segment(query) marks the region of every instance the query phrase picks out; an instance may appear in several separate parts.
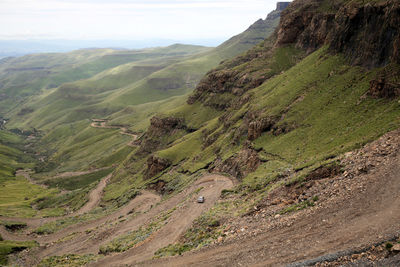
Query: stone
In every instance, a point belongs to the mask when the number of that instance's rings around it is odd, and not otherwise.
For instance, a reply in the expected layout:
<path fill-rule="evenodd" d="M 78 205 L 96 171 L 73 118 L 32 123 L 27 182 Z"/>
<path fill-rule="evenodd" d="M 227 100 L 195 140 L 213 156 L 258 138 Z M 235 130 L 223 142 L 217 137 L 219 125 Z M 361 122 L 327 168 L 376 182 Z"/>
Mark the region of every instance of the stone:
<path fill-rule="evenodd" d="M 150 178 L 169 167 L 170 166 L 170 162 L 168 160 L 157 157 L 153 155 L 148 158 L 147 163 L 146 178 Z"/>
<path fill-rule="evenodd" d="M 396 252 L 400 252 L 400 243 L 396 243 L 398 244 L 394 244 L 393 248 L 392 246 L 392 251 Z"/>

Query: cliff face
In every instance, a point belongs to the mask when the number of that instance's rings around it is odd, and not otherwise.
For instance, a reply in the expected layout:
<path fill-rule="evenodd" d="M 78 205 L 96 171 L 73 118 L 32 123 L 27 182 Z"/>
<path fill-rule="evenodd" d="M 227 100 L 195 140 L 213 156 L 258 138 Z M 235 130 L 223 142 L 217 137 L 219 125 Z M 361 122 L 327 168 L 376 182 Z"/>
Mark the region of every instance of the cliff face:
<path fill-rule="evenodd" d="M 164 144 L 168 141 L 168 136 L 172 136 L 181 132 L 185 133 L 186 127 L 181 119 L 176 118 L 172 117 L 166 117 L 164 118 L 155 116 L 150 119 L 150 126 L 144 136 L 143 136 L 139 142 L 141 144 L 137 153 L 140 154 L 148 154 L 153 152 L 160 148 Z"/>
<path fill-rule="evenodd" d="M 296 117 L 291 111 L 296 105 L 300 105 L 311 91 L 316 88 L 316 83 L 321 83 L 320 93 L 324 93 L 325 84 L 335 84 L 334 90 L 340 87 L 344 90 L 357 80 L 361 85 L 353 90 L 365 89 L 357 103 L 361 103 L 366 97 L 391 99 L 400 95 L 400 67 L 393 63 L 399 63 L 400 26 L 400 2 L 394 0 L 388 1 L 368 1 L 367 5 L 357 0 L 351 2 L 340 0 L 327 1 L 323 0 L 297 0 L 290 4 L 284 3 L 278 4 L 278 9 L 286 7 L 281 16 L 281 21 L 278 28 L 272 36 L 266 39 L 247 52 L 231 60 L 224 62 L 217 68 L 211 71 L 203 78 L 187 101 L 189 105 L 201 103 L 194 108 L 207 106 L 222 112 L 215 127 L 203 130 L 201 146 L 203 150 L 208 149 L 204 168 L 216 172 L 225 172 L 239 178 L 245 177 L 263 164 L 259 151 L 253 146 L 265 132 L 269 132 L 269 138 L 283 138 L 291 132 L 313 126 L 307 122 L 302 122 L 308 115 Z M 271 105 L 264 104 L 270 98 L 257 99 L 260 95 L 272 93 L 269 97 L 273 98 L 275 88 L 284 87 L 287 77 L 271 88 L 265 82 L 273 77 L 284 75 L 297 64 L 323 46 L 327 48 L 321 49 L 326 57 L 340 52 L 347 60 L 336 64 L 363 65 L 359 70 L 369 74 L 368 79 L 361 84 L 361 76 L 348 81 L 345 85 L 333 80 L 336 76 L 341 75 L 347 71 L 332 69 L 321 78 L 313 76 L 318 69 L 299 79 L 299 84 L 295 85 Z M 149 153 L 163 147 L 168 147 L 172 142 L 162 141 L 163 145 L 158 140 L 174 135 L 180 137 L 189 132 L 182 121 L 172 117 L 162 120 L 153 118 L 151 127 L 143 140 L 142 147 Z M 151 157 L 148 161 L 148 178 L 176 163 L 162 162 L 158 159 Z M 292 96 L 294 90 L 299 90 L 304 79 L 311 79 L 315 80 L 309 84 L 304 85 L 305 91 Z M 222 151 L 244 144 L 234 153 L 225 156 Z M 189 155 L 191 162 L 200 161 L 200 157 Z M 221 142 L 223 136 L 229 136 L 229 141 Z M 270 90 L 260 93 L 258 87 Z M 261 20 L 251 27 L 260 27 Z M 283 105 L 285 95 L 291 95 Z M 338 96 L 348 92 L 337 92 Z M 168 152 L 161 154 L 168 158 Z M 193 143 L 199 142 L 193 137 Z M 214 159 L 207 158 L 212 154 Z M 374 69 L 369 72 L 368 68 Z M 276 107 L 281 105 L 280 110 Z"/>
<path fill-rule="evenodd" d="M 288 44 L 294 44 L 298 47 L 307 50 L 307 52 L 312 52 L 323 45 L 328 45 L 333 52 L 337 52 L 344 53 L 353 64 L 369 67 L 374 67 L 386 65 L 390 62 L 400 62 L 400 34 L 398 26 L 400 22 L 400 2 L 396 1 L 372 2 L 362 5 L 354 3 L 346 4 L 346 1 L 333 1 L 329 7 L 323 8 L 319 1 L 313 0 L 307 1 L 295 1 L 282 13 L 282 17 L 276 41 L 276 46 L 280 46 Z"/>
<path fill-rule="evenodd" d="M 276 10 L 278 11 L 282 11 L 288 7 L 291 2 L 279 2 L 278 1 Z"/>
<path fill-rule="evenodd" d="M 198 101 L 206 105 L 222 110 L 235 105 L 240 106 L 245 103 L 247 99 L 237 99 L 249 90 L 259 86 L 273 76 L 289 68 L 302 59 L 301 51 L 308 55 L 325 45 L 329 45 L 331 53 L 343 53 L 352 64 L 371 68 L 384 66 L 392 62 L 400 63 L 400 34 L 398 25 L 400 25 L 400 2 L 396 1 L 372 2 L 366 4 L 348 3 L 342 0 L 336 0 L 328 2 L 317 0 L 297 0 L 290 4 L 286 3 L 278 4 L 278 8 L 288 7 L 282 12 L 280 25 L 275 33 L 269 38 L 243 55 L 225 63 L 217 69 L 209 72 L 201 81 L 187 102 L 192 104 Z M 298 50 L 296 55 L 292 51 L 288 51 L 287 58 L 284 64 L 275 61 L 274 54 L 285 52 L 285 48 L 294 46 Z"/>

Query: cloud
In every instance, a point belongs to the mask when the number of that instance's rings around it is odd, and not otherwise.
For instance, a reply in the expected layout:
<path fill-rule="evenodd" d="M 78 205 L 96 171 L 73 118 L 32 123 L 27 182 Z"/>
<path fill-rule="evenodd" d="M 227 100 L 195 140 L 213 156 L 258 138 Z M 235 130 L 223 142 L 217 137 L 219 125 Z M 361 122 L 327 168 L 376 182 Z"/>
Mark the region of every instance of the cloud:
<path fill-rule="evenodd" d="M 205 38 L 228 37 L 243 30 L 258 18 L 263 17 L 274 8 L 276 2 L 268 0 L 250 0 L 246 1 L 232 0 L 167 0 L 163 1 L 117 0 L 113 1 L 105 0 L 0 0 L 0 24 L 10 26 L 0 28 L 0 36 L 35 35 L 40 36 L 49 35 L 61 38 L 161 38 L 192 38 L 196 37 Z"/>

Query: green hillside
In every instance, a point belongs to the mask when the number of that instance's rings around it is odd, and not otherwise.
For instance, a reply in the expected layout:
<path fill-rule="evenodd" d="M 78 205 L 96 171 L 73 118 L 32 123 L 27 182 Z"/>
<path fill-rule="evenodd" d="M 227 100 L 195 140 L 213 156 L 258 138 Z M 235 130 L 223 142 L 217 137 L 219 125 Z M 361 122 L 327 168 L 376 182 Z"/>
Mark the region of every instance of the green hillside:
<path fill-rule="evenodd" d="M 173 57 L 177 58 L 207 50 L 207 48 L 199 46 L 188 46 L 174 45 L 167 48 L 157 48 L 133 51 L 125 50 L 99 49 L 94 49 L 80 50 L 68 53 L 58 53 L 29 55 L 16 58 L 9 58 L 0 62 L 0 100 L 2 104 L 0 111 L 3 115 L 12 108 L 25 102 L 26 98 L 32 95 L 37 95 L 43 93 L 47 93 L 46 89 L 56 88 L 62 84 L 65 83 L 88 78 L 102 71 L 127 63 L 158 58 Z"/>
<path fill-rule="evenodd" d="M 50 128 L 63 123 L 68 123 L 87 118 L 106 117 L 127 107 L 161 100 L 186 94 L 192 91 L 205 73 L 217 65 L 222 61 L 233 57 L 249 49 L 271 34 L 279 22 L 280 11 L 273 11 L 265 20 L 261 19 L 244 32 L 230 39 L 214 49 L 202 49 L 190 46 L 185 50 L 183 45 L 174 45 L 163 49 L 172 55 L 187 52 L 187 56 L 183 58 L 169 57 L 156 57 L 158 49 L 150 56 L 145 56 L 139 60 L 112 68 L 104 71 L 87 79 L 75 82 L 62 84 L 59 88 L 43 93 L 36 98 L 31 100 L 21 108 L 10 115 L 12 119 L 10 123 L 11 127 L 33 128 Z M 189 55 L 189 50 L 192 54 L 199 51 L 196 55 Z"/>
<path fill-rule="evenodd" d="M 217 206 L 219 213 L 206 215 L 220 221 L 230 220 L 230 209 L 234 209 L 240 215 L 252 210 L 254 203 L 268 199 L 271 190 L 287 185 L 300 184 L 316 170 L 322 167 L 335 170 L 341 156 L 375 140 L 390 131 L 397 129 L 400 121 L 399 86 L 400 62 L 395 50 L 390 50 L 395 37 L 380 44 L 389 48 L 381 58 L 370 58 L 369 54 L 383 51 L 382 47 L 378 47 L 362 41 L 364 37 L 379 40 L 387 28 L 378 33 L 367 32 L 370 23 L 356 27 L 348 42 L 340 42 L 342 29 L 348 29 L 350 22 L 343 19 L 341 25 L 328 31 L 320 23 L 321 28 L 311 30 L 312 25 L 305 20 L 304 25 L 295 24 L 306 14 L 312 14 L 309 20 L 332 18 L 332 14 L 321 15 L 321 8 L 330 5 L 326 2 L 320 5 L 306 5 L 298 0 L 286 14 L 279 33 L 238 57 L 225 62 L 205 76 L 191 95 L 186 104 L 154 117 L 150 126 L 140 140 L 140 146 L 117 172 L 111 184 L 106 188 L 105 205 L 119 201 L 136 188 L 145 188 L 155 184 L 164 184 L 162 192 L 173 192 L 181 190 L 190 181 L 204 172 L 222 173 L 236 178 L 239 184 L 234 191 L 225 192 L 235 198 L 235 204 L 224 202 L 226 206 Z M 164 252 L 175 254 L 194 248 L 202 242 L 208 242 L 213 234 L 203 235 L 199 227 L 188 231 L 192 235 L 171 247 L 166 247 Z M 390 16 L 381 15 L 376 21 L 390 21 Z M 355 46 L 363 49 L 356 55 L 351 48 Z M 388 9 L 393 8 L 394 3 L 387 3 Z M 308 207 L 305 201 L 301 209 Z M 386 85 L 373 86 L 379 82 Z M 328 13 L 336 9 L 329 8 Z M 384 27 L 391 27 L 389 22 Z M 220 234 L 215 232 L 214 238 Z"/>
<path fill-rule="evenodd" d="M 169 266 L 205 265 L 263 264 L 269 250 L 283 252 L 290 260 L 280 256 L 271 264 L 280 265 L 332 253 L 332 257 L 320 258 L 316 263 L 331 259 L 341 261 L 346 254 L 349 261 L 358 260 L 353 254 L 365 252 L 373 263 L 373 252 L 384 258 L 395 257 L 397 252 L 385 241 L 400 242 L 397 225 L 391 226 L 398 218 L 398 176 L 396 172 L 399 158 L 400 88 L 399 18 L 400 5 L 396 0 L 346 1 L 295 0 L 291 3 L 279 2 L 281 9 L 273 12 L 264 20 L 259 20 L 244 32 L 215 48 L 179 45 L 138 51 L 79 51 L 64 55 L 65 59 L 57 75 L 50 74 L 26 84 L 27 92 L 4 85 L 4 95 L 24 102 L 18 109 L 9 106 L 0 131 L 0 215 L 23 217 L 65 216 L 45 219 L 42 224 L 28 219 L 30 229 L 18 236 L 43 235 L 40 249 L 28 251 L 22 260 L 45 266 L 63 264 L 107 266 L 129 264 Z M 31 56 L 46 69 L 55 69 L 58 57 L 50 59 Z M 3 69 L 0 76 L 10 84 L 22 81 L 24 75 L 7 74 Z M 28 73 L 24 66 L 33 66 L 28 57 L 16 59 L 21 72 Z M 372 249 L 366 250 L 366 232 L 377 237 L 369 239 Z M 380 142 L 370 143 L 395 130 L 396 134 Z M 391 177 L 392 185 L 385 185 L 386 177 Z M 87 52 L 79 62 L 76 54 Z M 347 228 L 347 219 L 352 220 L 352 229 Z M 27 170 L 16 177 L 16 169 Z M 254 251 L 243 244 L 258 246 Z M 344 254 L 338 249 L 350 249 Z M 303 245 L 314 239 L 314 244 Z M 301 241 L 301 246 L 291 245 Z"/>

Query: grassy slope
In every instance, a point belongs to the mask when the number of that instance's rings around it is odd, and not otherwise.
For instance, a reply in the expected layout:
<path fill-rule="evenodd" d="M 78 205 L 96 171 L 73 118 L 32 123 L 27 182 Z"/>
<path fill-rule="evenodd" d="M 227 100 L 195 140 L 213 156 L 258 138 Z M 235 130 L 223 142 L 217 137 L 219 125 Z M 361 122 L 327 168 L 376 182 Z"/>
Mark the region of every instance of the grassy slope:
<path fill-rule="evenodd" d="M 246 112 L 251 111 L 261 111 L 264 116 L 285 116 L 277 125 L 294 125 L 295 129 L 289 133 L 276 136 L 271 133 L 265 133 L 253 143 L 255 147 L 280 158 L 277 163 L 282 163 L 287 167 L 295 169 L 313 165 L 327 158 L 335 156 L 375 139 L 384 133 L 397 127 L 400 115 L 398 100 L 373 99 L 368 97 L 362 100 L 369 88 L 369 82 L 375 75 L 377 70 L 367 71 L 360 68 L 348 66 L 341 56 L 332 56 L 327 54 L 325 49 L 321 49 L 308 57 L 287 72 L 277 76 L 249 93 L 254 94 L 251 101 L 245 108 Z M 259 173 L 267 173 L 275 168 L 275 160 L 269 160 L 262 168 L 267 167 Z M 173 160 L 173 148 L 160 152 L 163 157 Z M 231 142 L 232 135 L 226 134 L 218 138 L 221 143 Z M 239 127 L 244 121 L 238 120 L 232 128 Z M 238 118 L 243 116 L 243 109 L 236 112 Z M 260 180 L 269 178 L 264 175 Z M 190 152 L 186 157 L 192 157 Z M 271 170 L 267 170 L 270 164 Z M 249 177 L 255 178 L 254 174 Z"/>
<path fill-rule="evenodd" d="M 32 207 L 32 203 L 38 199 L 44 197 L 53 196 L 59 192 L 55 189 L 47 190 L 37 185 L 32 184 L 22 176 L 15 177 L 15 173 L 17 169 L 29 168 L 33 168 L 35 161 L 29 154 L 25 154 L 22 150 L 25 144 L 22 137 L 16 135 L 10 132 L 0 130 L 0 215 L 5 216 L 31 217 L 37 215 L 41 216 L 58 215 L 62 213 L 62 209 L 55 208 L 38 211 Z"/>
<path fill-rule="evenodd" d="M 272 27 L 277 25 L 279 17 L 265 23 L 259 21 L 247 31 L 212 50 L 208 50 L 202 47 L 175 45 L 170 47 L 139 51 L 83 50 L 64 55 L 56 54 L 30 56 L 11 60 L 1 65 L 3 71 L 11 66 L 20 69 L 7 74 L 5 86 L 2 90 L 10 96 L 23 100 L 29 95 L 36 94 L 23 108 L 21 112 L 15 109 L 8 113 L 12 118 L 7 127 L 36 128 L 43 130 L 43 137 L 34 147 L 39 156 L 45 158 L 45 162 L 36 166 L 36 170 L 44 173 L 34 175 L 35 179 L 73 191 L 58 197 L 53 190 L 45 191 L 39 196 L 33 187 L 29 189 L 34 195 L 25 201 L 18 199 L 19 205 L 35 204 L 39 211 L 25 210 L 23 216 L 33 216 L 38 214 L 63 213 L 65 209 L 76 210 L 84 203 L 88 191 L 93 187 L 93 183 L 83 188 L 71 187 L 72 181 L 82 182 L 82 177 L 74 177 L 69 181 L 61 181 L 51 178 L 58 172 L 85 170 L 92 168 L 108 167 L 122 161 L 136 150 L 126 145 L 133 138 L 119 134 L 117 129 L 100 129 L 91 127 L 88 118 L 108 116 L 112 120 L 108 123 L 129 125 L 132 131 L 143 132 L 148 126 L 148 118 L 157 113 L 164 113 L 178 106 L 184 106 L 174 111 L 185 114 L 190 118 L 190 110 L 184 105 L 187 93 L 191 91 L 204 73 L 224 59 L 232 57 L 246 50 L 272 32 Z M 200 127 L 207 117 L 216 115 L 212 109 L 207 109 L 203 117 L 192 121 L 193 127 Z M 15 183 L 25 190 L 32 186 L 19 178 L 13 178 Z M 170 80 L 173 84 L 169 91 L 162 89 Z M 7 214 L 18 214 L 18 209 L 14 211 L 10 210 Z M 44 70 L 50 70 L 49 73 L 37 75 Z M 181 182 L 187 181 L 187 177 L 183 176 Z M 97 175 L 88 179 L 97 180 Z M 20 87 L 21 91 L 15 90 L 15 86 Z M 128 194 L 135 193 L 128 188 Z M 40 67 L 41 69 L 28 69 L 33 67 Z M 199 105 L 199 113 L 204 108 Z M 200 53 L 191 57 L 186 55 Z M 130 199 L 124 194 L 123 199 Z"/>
<path fill-rule="evenodd" d="M 5 266 L 7 266 L 8 262 L 8 255 L 29 248 L 37 246 L 37 243 L 33 241 L 22 242 L 1 240 L 0 243 L 0 265 Z"/>
<path fill-rule="evenodd" d="M 400 120 L 400 99 L 374 99 L 367 95 L 371 81 L 382 69 L 367 70 L 363 68 L 350 66 L 342 55 L 331 55 L 324 46 L 284 72 L 275 76 L 260 86 L 246 93 L 251 100 L 241 108 L 225 111 L 231 115 L 228 119 L 218 120 L 224 113 L 197 103 L 190 105 L 185 104 L 166 112 L 170 116 L 182 118 L 198 130 L 178 139 L 156 154 L 172 163 L 172 167 L 150 179 L 143 178 L 145 158 L 132 154 L 117 171 L 115 178 L 107 188 L 104 203 L 108 203 L 126 201 L 134 191 L 158 180 L 162 180 L 167 183 L 166 190 L 180 190 L 218 158 L 227 159 L 244 147 L 248 146 L 246 133 L 242 135 L 238 144 L 234 141 L 236 132 L 244 124 L 244 117 L 247 112 L 259 112 L 262 117 L 277 116 L 281 119 L 276 126 L 292 126 L 292 130 L 287 133 L 275 135 L 268 130 L 250 144 L 258 151 L 259 156 L 263 161 L 256 171 L 244 176 L 235 191 L 224 192 L 228 194 L 239 194 L 237 202 L 223 201 L 201 216 L 178 243 L 167 247 L 159 251 L 159 255 L 174 255 L 211 242 L 220 235 L 217 227 L 210 227 L 211 223 L 229 217 L 242 215 L 251 210 L 256 202 L 266 197 L 271 189 L 293 181 L 302 180 L 305 176 L 321 165 L 334 164 L 337 157 L 376 139 L 388 131 L 398 128 Z M 203 146 L 206 135 L 216 137 L 212 146 Z M 400 66 L 391 64 L 385 67 L 386 72 L 399 72 Z M 305 208 L 313 202 L 305 202 L 282 211 L 287 212 L 295 208 Z M 228 128 L 223 128 L 221 121 L 231 120 Z M 287 179 L 281 180 L 288 172 L 292 174 Z M 296 51 L 289 49 L 295 56 Z"/>
<path fill-rule="evenodd" d="M 214 50 L 207 51 L 178 62 L 176 55 L 181 55 L 186 47 L 177 45 L 165 49 L 170 55 L 156 58 L 147 57 L 143 60 L 125 64 L 104 71 L 88 79 L 64 84 L 57 89 L 50 89 L 35 98 L 28 106 L 34 112 L 20 116 L 14 116 L 8 127 L 39 128 L 45 130 L 45 134 L 40 143 L 35 147 L 41 156 L 48 156 L 45 164 L 38 165 L 38 171 L 45 171 L 43 175 L 38 175 L 36 179 L 46 179 L 57 172 L 84 170 L 91 168 L 107 167 L 124 160 L 127 156 L 136 150 L 126 145 L 132 137 L 120 135 L 116 129 L 96 129 L 89 127 L 90 121 L 85 118 L 110 116 L 110 124 L 129 125 L 131 130 L 138 132 L 143 132 L 149 124 L 148 118 L 157 113 L 166 112 L 174 107 L 183 105 L 186 100 L 186 96 L 170 97 L 185 94 L 191 90 L 204 73 L 224 59 L 238 54 L 249 48 L 253 44 L 271 33 L 273 28 L 278 22 L 279 18 L 275 18 L 271 21 L 258 22 L 244 33 L 229 40 Z M 175 81 L 184 82 L 184 86 L 173 90 L 157 90 L 157 86 L 164 86 L 164 81 Z M 185 53 L 194 53 L 205 49 L 190 47 Z M 204 115 L 214 115 L 212 110 Z M 139 103 L 154 101 L 143 105 Z M 205 118 L 197 120 L 199 124 Z M 185 113 L 185 109 L 180 112 Z"/>
<path fill-rule="evenodd" d="M 69 53 L 36 54 L 8 60 L 0 64 L 0 77 L 1 85 L 0 89 L 2 105 L 1 113 L 7 112 L 18 104 L 23 103 L 27 96 L 40 94 L 44 90 L 50 88 L 55 88 L 65 83 L 88 78 L 100 72 L 123 64 L 168 56 L 180 57 L 188 54 L 195 53 L 206 50 L 206 48 L 198 46 L 188 46 L 174 45 L 166 48 L 158 48 L 139 50 L 123 50 L 101 49 L 80 50 Z"/>
<path fill-rule="evenodd" d="M 23 139 L 19 136 L 10 132 L 0 129 L 0 177 L 10 177 L 14 176 L 15 172 L 18 168 L 31 167 L 33 166 L 33 159 L 29 156 L 24 154 L 21 150 L 24 143 Z"/>
<path fill-rule="evenodd" d="M 270 35 L 278 24 L 279 20 L 279 12 L 275 12 L 271 17 L 263 21 L 258 21 L 243 33 L 233 37 L 214 49 L 204 53 L 189 58 L 171 65 L 159 71 L 153 73 L 146 78 L 139 82 L 126 87 L 114 93 L 106 98 L 103 105 L 110 106 L 121 105 L 133 105 L 160 100 L 173 96 L 182 95 L 192 91 L 196 85 L 207 71 L 218 65 L 221 61 L 232 58 L 242 53 Z"/>
<path fill-rule="evenodd" d="M 10 123 L 11 127 L 36 128 L 52 128 L 57 125 L 72 122 L 86 118 L 109 116 L 124 109 L 128 106 L 134 106 L 146 103 L 158 101 L 172 97 L 186 94 L 192 91 L 195 86 L 206 72 L 216 66 L 223 60 L 234 57 L 250 48 L 271 34 L 279 21 L 279 12 L 274 12 L 265 20 L 259 20 L 244 32 L 232 38 L 214 49 L 207 49 L 192 48 L 191 55 L 186 50 L 188 56 L 184 58 L 176 57 L 178 50 L 185 46 L 174 45 L 168 48 L 170 57 L 159 57 L 155 59 L 150 56 L 145 59 L 110 69 L 88 79 L 64 84 L 58 88 L 41 95 L 29 103 L 24 108 L 31 112 L 23 116 L 14 116 Z"/>
<path fill-rule="evenodd" d="M 143 180 L 142 173 L 143 162 L 136 155 L 126 162 L 125 167 L 129 166 L 130 171 L 120 169 L 119 178 L 113 182 L 121 182 L 119 187 L 117 183 L 109 186 L 106 191 L 110 199 L 122 192 L 129 192 L 129 186 L 141 186 L 159 179 L 173 183 L 179 183 L 181 176 L 186 176 L 205 168 L 218 157 L 226 159 L 239 151 L 246 140 L 246 136 L 242 137 L 239 145 L 233 145 L 234 133 L 243 123 L 244 116 L 247 112 L 258 111 L 265 116 L 284 116 L 276 126 L 291 125 L 294 129 L 288 133 L 277 136 L 268 131 L 252 143 L 255 149 L 260 150 L 259 156 L 265 160 L 256 171 L 244 177 L 242 187 L 251 190 L 268 190 L 276 177 L 290 170 L 302 169 L 292 179 L 300 179 L 304 173 L 311 170 L 335 157 L 364 144 L 397 127 L 400 120 L 399 100 L 375 99 L 365 96 L 369 88 L 369 81 L 375 77 L 378 69 L 368 71 L 362 68 L 349 66 L 341 55 L 333 56 L 328 53 L 325 47 L 303 59 L 300 63 L 247 93 L 251 98 L 248 104 L 237 110 L 230 110 L 232 126 L 225 130 L 217 119 L 221 113 L 198 104 L 182 106 L 166 113 L 178 117 L 182 117 L 200 129 L 177 140 L 167 148 L 157 152 L 158 156 L 167 159 L 173 164 L 178 166 L 173 172 L 167 171 L 150 180 Z M 204 131 L 210 136 L 216 135 L 216 141 L 208 147 L 204 147 Z M 127 179 L 126 173 L 137 173 Z M 398 66 L 390 66 L 387 68 L 398 68 Z M 125 183 L 123 177 L 130 182 Z"/>

